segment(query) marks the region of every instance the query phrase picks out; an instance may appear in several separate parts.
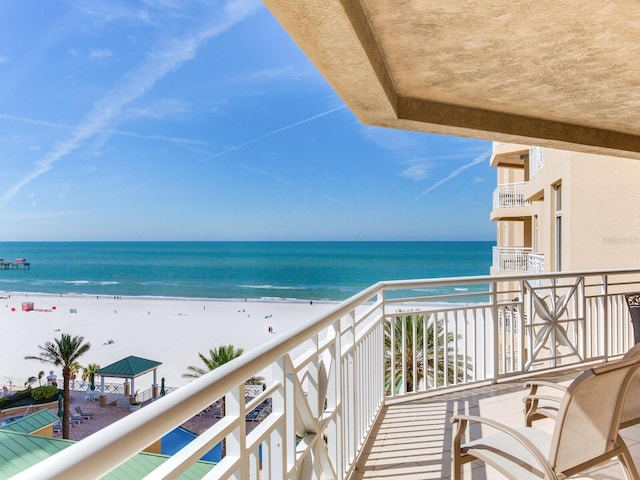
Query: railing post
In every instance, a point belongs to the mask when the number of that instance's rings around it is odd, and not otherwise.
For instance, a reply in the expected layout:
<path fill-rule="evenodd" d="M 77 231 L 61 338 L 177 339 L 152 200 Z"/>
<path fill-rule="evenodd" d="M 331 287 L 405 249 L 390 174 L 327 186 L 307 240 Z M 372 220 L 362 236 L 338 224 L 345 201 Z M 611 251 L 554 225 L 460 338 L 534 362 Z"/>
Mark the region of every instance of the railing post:
<path fill-rule="evenodd" d="M 609 303 L 610 301 L 608 291 L 608 277 L 606 274 L 602 276 L 603 310 L 604 325 L 603 326 L 604 330 L 603 334 L 604 348 L 604 357 L 607 362 L 610 356 L 610 343 L 609 334 L 611 322 L 609 316 Z"/>
<path fill-rule="evenodd" d="M 499 374 L 499 357 L 498 353 L 499 347 L 498 314 L 497 289 L 497 282 L 494 281 L 490 283 L 490 297 L 492 316 L 492 321 L 491 325 L 493 330 L 492 333 L 493 343 L 492 347 L 493 355 L 493 362 L 491 376 L 491 383 L 497 383 L 497 379 Z"/>
<path fill-rule="evenodd" d="M 240 464 L 239 469 L 235 471 L 232 478 L 239 480 L 248 478 L 249 474 L 249 457 L 246 453 L 246 421 L 241 421 L 235 429 L 226 438 L 226 455 L 240 459 Z M 240 385 L 233 388 L 225 397 L 225 415 L 245 419 L 245 410 L 244 385 Z"/>
<path fill-rule="evenodd" d="M 342 335 L 340 329 L 340 321 L 338 320 L 332 326 L 334 333 L 334 345 L 327 350 L 330 356 L 327 375 L 328 375 L 327 388 L 327 412 L 334 412 L 334 419 L 327 425 L 328 447 L 328 454 L 331 461 L 339 478 L 343 478 L 344 472 L 345 435 L 344 422 L 345 417 L 343 407 L 344 405 L 342 393 L 342 366 L 341 357 Z"/>

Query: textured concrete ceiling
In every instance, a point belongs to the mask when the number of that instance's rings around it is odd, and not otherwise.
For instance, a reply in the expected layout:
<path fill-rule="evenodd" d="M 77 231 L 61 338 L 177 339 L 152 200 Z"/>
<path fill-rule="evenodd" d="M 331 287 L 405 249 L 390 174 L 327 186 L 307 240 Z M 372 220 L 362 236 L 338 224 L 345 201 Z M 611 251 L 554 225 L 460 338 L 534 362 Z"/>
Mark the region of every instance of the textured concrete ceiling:
<path fill-rule="evenodd" d="M 587 151 L 640 158 L 640 2 L 629 0 L 606 2 L 599 0 L 567 1 L 413 0 L 263 0 L 267 6 L 350 108 L 364 123 L 390 127 Z"/>

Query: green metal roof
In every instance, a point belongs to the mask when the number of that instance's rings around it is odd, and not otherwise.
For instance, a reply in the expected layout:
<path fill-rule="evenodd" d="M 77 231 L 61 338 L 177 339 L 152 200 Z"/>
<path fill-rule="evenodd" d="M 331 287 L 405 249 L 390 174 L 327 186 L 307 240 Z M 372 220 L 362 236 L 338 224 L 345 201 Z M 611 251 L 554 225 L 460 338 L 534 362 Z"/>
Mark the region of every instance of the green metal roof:
<path fill-rule="evenodd" d="M 45 409 L 33 413 L 22 418 L 0 427 L 4 430 L 7 431 L 30 434 L 59 421 L 59 417 L 50 410 Z"/>
<path fill-rule="evenodd" d="M 56 453 L 75 443 L 68 440 L 24 434 L 0 429 L 0 480 L 9 478 L 17 474 Z M 170 457 L 148 453 L 139 453 L 113 471 L 103 477 L 106 480 L 128 480 L 142 478 L 160 465 Z M 215 464 L 208 462 L 199 461 L 194 464 L 178 478 L 185 480 L 195 480 L 200 479 L 213 468 Z"/>
<path fill-rule="evenodd" d="M 163 363 L 134 356 L 130 356 L 125 358 L 98 370 L 97 374 L 101 376 L 128 378 L 136 377 L 152 370 Z"/>

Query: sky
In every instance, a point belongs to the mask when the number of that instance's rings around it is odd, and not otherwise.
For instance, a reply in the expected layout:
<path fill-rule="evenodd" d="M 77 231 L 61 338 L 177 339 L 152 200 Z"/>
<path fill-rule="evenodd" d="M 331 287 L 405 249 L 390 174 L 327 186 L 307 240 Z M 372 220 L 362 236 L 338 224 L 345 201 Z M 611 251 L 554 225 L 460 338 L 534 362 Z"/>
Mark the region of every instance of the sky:
<path fill-rule="evenodd" d="M 246 0 L 43 1 L 0 2 L 0 241 L 193 240 L 495 240 L 495 226 L 488 220 L 497 173 L 489 165 L 491 142 L 366 126 L 360 122 L 260 1 Z"/>

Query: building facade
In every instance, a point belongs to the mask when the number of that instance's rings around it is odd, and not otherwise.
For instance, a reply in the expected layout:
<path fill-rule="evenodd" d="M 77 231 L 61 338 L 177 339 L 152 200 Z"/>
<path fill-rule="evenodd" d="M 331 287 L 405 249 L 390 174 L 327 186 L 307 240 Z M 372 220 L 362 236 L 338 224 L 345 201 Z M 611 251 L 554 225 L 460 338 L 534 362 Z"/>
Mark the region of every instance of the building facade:
<path fill-rule="evenodd" d="M 636 207 L 640 190 L 640 163 L 635 160 L 545 148 L 494 142 L 491 163 L 497 170 L 497 187 L 494 193 L 491 220 L 496 222 L 497 244 L 493 253 L 492 274 L 511 274 L 519 272 L 554 272 L 597 269 L 607 266 L 611 268 L 631 268 L 640 265 L 640 213 Z"/>

